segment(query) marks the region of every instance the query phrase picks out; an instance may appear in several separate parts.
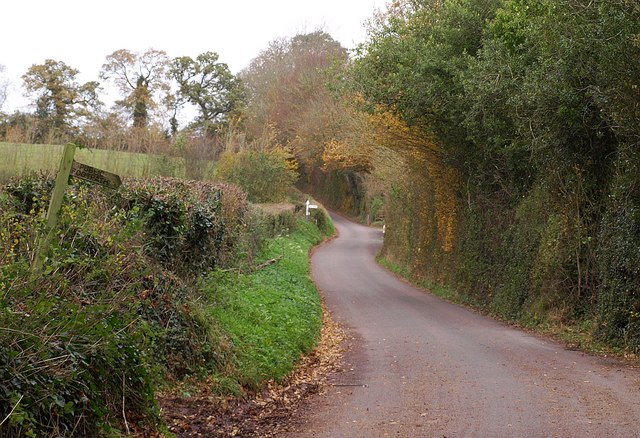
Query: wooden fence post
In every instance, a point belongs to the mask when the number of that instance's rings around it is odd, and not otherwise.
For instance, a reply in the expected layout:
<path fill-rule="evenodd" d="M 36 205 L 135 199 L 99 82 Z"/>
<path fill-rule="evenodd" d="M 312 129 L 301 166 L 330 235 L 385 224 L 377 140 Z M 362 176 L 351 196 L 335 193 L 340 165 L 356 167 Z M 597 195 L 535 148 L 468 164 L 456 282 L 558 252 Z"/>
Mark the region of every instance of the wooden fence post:
<path fill-rule="evenodd" d="M 44 261 L 48 252 L 51 240 L 57 226 L 59 213 L 70 174 L 73 162 L 76 146 L 72 143 L 65 145 L 58 173 L 55 182 L 54 189 L 50 201 L 47 213 L 44 233 L 37 237 L 37 245 L 32 267 L 32 271 L 36 276 L 42 272 Z"/>

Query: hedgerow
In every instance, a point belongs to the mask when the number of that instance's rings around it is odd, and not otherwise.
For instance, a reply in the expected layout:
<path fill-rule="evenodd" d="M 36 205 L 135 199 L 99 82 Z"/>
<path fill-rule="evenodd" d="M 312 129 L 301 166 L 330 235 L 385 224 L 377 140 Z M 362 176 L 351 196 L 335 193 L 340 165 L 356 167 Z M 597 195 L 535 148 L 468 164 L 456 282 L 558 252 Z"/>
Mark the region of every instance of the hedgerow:
<path fill-rule="evenodd" d="M 578 2 L 566 0 L 461 0 L 453 2 L 395 2 L 372 23 L 369 40 L 363 45 L 353 67 L 356 89 L 368 103 L 362 107 L 372 115 L 388 112 L 405 126 L 389 125 L 388 133 L 420 131 L 423 138 L 402 136 L 399 146 L 392 137 L 378 134 L 383 146 L 394 153 L 402 172 L 382 174 L 390 160 L 377 167 L 386 186 L 384 214 L 387 228 L 383 253 L 392 262 L 406 266 L 413 277 L 455 288 L 464 300 L 501 317 L 533 326 L 586 328 L 585 338 L 636 353 L 640 352 L 640 273 L 638 269 L 638 213 L 639 65 L 640 49 L 640 8 L 637 2 L 627 0 Z M 349 205 L 341 196 L 357 200 L 359 196 L 334 190 L 339 196 L 334 205 Z"/>
<path fill-rule="evenodd" d="M 33 274 L 30 267 L 38 232 L 43 229 L 43 216 L 53 181 L 40 175 L 5 184 L 0 190 L 0 422 L 0 437 L 31 436 L 104 436 L 121 431 L 142 433 L 159 429 L 161 422 L 153 393 L 164 382 L 228 367 L 234 361 L 227 336 L 211 317 L 204 314 L 197 287 L 199 278 L 216 269 L 242 269 L 254 262 L 267 236 L 275 234 L 281 225 L 255 213 L 238 186 L 160 178 L 145 181 L 128 178 L 117 192 L 75 181 L 68 187 L 59 220 L 42 275 Z"/>

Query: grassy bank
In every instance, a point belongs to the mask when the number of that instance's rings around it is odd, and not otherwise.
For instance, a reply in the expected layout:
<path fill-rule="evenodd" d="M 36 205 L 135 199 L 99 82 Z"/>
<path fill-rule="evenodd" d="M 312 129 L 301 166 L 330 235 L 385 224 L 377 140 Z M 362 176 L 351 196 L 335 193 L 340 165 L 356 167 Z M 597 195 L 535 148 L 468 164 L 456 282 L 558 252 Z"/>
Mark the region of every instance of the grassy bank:
<path fill-rule="evenodd" d="M 156 390 L 187 380 L 215 378 L 218 392 L 237 393 L 260 386 L 261 381 L 282 378 L 302 352 L 311 349 L 317 336 L 320 307 L 308 277 L 306 262 L 309 247 L 322 237 L 314 222 L 304 222 L 293 209 L 270 215 L 251 206 L 238 186 L 170 179 L 126 180 L 117 192 L 75 182 L 67 190 L 58 228 L 41 276 L 34 276 L 29 268 L 37 231 L 42 228 L 42 219 L 53 181 L 38 177 L 16 181 L 0 187 L 0 422 L 0 437 L 117 436 L 131 432 L 149 434 L 163 429 L 156 400 Z M 276 258 L 276 254 L 285 256 L 276 263 L 257 269 L 264 260 Z"/>
<path fill-rule="evenodd" d="M 238 392 L 241 388 L 256 389 L 265 381 L 273 379 L 279 380 L 289 373 L 302 353 L 307 353 L 312 350 L 319 334 L 321 321 L 320 298 L 309 275 L 309 250 L 322 239 L 323 235 L 312 222 L 301 221 L 292 234 L 275 237 L 269 241 L 260 260 L 272 263 L 250 273 L 226 272 L 215 272 L 202 281 L 202 290 L 207 297 L 206 311 L 228 335 L 233 346 L 234 358 L 234 369 L 230 376 L 233 380 L 226 379 L 220 382 L 219 393 L 230 390 Z"/>
<path fill-rule="evenodd" d="M 556 324 L 549 322 L 520 322 L 516 324 L 521 328 L 549 336 L 567 345 L 567 347 L 605 356 L 617 356 L 637 360 L 637 356 L 624 349 L 614 347 L 593 336 L 593 328 L 595 321 L 584 320 L 571 324 Z M 378 262 L 388 270 L 417 286 L 447 301 L 473 309 L 494 318 L 512 324 L 516 323 L 507 318 L 457 289 L 453 287 L 439 284 L 425 279 L 416 279 L 407 267 L 394 263 L 383 257 L 378 257 Z"/>

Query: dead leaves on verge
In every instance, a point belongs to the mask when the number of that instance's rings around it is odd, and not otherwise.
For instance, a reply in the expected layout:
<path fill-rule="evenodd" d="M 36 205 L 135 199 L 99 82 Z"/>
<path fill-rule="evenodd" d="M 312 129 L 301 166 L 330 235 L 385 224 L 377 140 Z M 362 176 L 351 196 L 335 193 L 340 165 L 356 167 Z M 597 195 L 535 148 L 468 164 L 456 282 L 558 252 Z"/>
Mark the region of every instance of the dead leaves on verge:
<path fill-rule="evenodd" d="M 310 354 L 301 358 L 299 365 L 292 374 L 281 383 L 268 382 L 261 392 L 244 399 L 228 399 L 205 393 L 189 398 L 173 395 L 167 395 L 159 399 L 164 418 L 171 432 L 180 437 L 249 437 L 253 436 L 272 437 L 287 430 L 292 418 L 300 406 L 299 402 L 309 395 L 323 391 L 329 376 L 332 372 L 339 370 L 343 349 L 344 331 L 332 320 L 326 307 L 323 312 L 323 326 L 319 343 L 316 349 Z"/>

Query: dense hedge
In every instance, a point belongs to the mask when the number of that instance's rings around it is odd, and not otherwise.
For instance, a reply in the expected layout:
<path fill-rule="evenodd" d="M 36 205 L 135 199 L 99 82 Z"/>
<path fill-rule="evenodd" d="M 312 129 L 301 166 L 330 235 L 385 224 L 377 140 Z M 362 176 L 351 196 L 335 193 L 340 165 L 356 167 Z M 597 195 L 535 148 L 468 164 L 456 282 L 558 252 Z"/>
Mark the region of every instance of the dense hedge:
<path fill-rule="evenodd" d="M 216 164 L 216 177 L 221 180 L 237 184 L 246 191 L 250 201 L 255 202 L 280 202 L 286 199 L 298 177 L 292 154 L 280 147 L 275 147 L 269 150 L 242 150 L 238 152 L 224 152 Z"/>
<path fill-rule="evenodd" d="M 362 47 L 353 71 L 359 88 L 369 102 L 388 108 L 408 125 L 421 128 L 435 139 L 439 156 L 429 155 L 435 145 L 424 142 L 421 150 L 398 151 L 407 164 L 402 176 L 386 183 L 385 218 L 388 229 L 384 250 L 388 258 L 410 267 L 414 275 L 456 287 L 469 300 L 503 317 L 533 324 L 593 322 L 595 336 L 612 344 L 640 352 L 640 274 L 638 266 L 640 228 L 638 180 L 640 123 L 640 5 L 630 0 L 561 1 L 541 0 L 459 0 L 448 2 L 427 0 L 414 2 L 396 2 L 373 22 L 369 41 Z"/>
<path fill-rule="evenodd" d="M 236 186 L 161 178 L 145 181 L 129 179 L 116 193 L 75 181 L 67 190 L 58 228 L 41 277 L 30 273 L 30 258 L 53 182 L 41 176 L 14 181 L 0 188 L 0 418 L 5 420 L 0 428 L 0 437 L 29 436 L 101 436 L 117 430 L 142 432 L 156 430 L 160 422 L 153 390 L 165 380 L 178 379 L 209 370 L 225 369 L 231 362 L 228 340 L 213 319 L 203 313 L 197 286 L 198 279 L 215 268 L 242 270 L 254 264 L 265 240 L 296 221 L 256 213 L 247 201 L 245 193 Z"/>

